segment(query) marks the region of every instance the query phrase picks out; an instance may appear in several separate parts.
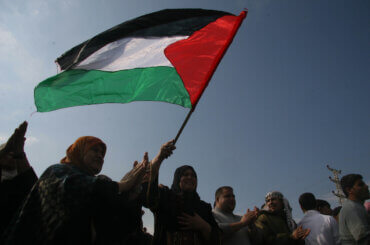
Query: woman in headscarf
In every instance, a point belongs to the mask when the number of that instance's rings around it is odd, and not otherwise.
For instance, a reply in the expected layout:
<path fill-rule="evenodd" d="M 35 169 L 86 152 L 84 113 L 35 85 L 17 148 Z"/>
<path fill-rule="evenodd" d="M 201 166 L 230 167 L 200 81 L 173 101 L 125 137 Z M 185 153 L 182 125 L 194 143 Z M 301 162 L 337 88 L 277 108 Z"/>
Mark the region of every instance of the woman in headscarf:
<path fill-rule="evenodd" d="M 158 173 L 161 163 L 161 159 L 154 158 L 151 163 L 151 172 L 149 184 L 147 188 L 147 199 L 145 204 L 154 213 L 155 221 L 155 226 L 153 242 L 154 245 L 190 245 L 210 244 L 215 245 L 220 244 L 219 234 L 220 232 L 216 222 L 213 217 L 211 205 L 201 200 L 196 190 L 197 186 L 197 175 L 193 167 L 186 165 L 180 167 L 176 169 L 172 185 L 170 189 L 164 186 L 158 186 Z"/>
<path fill-rule="evenodd" d="M 66 154 L 61 163 L 50 166 L 42 175 L 36 183 L 22 206 L 20 211 L 3 238 L 2 244 L 117 244 L 123 239 L 122 234 L 115 233 L 117 226 L 125 222 L 125 215 L 121 210 L 132 207 L 136 210 L 134 205 L 130 205 L 130 200 L 134 187 L 140 184 L 145 174 L 145 170 L 148 165 L 147 154 L 144 155 L 144 160 L 138 164 L 117 183 L 104 176 L 95 176 L 102 170 L 106 148 L 105 143 L 96 137 L 85 136 L 79 138 L 67 149 Z M 129 230 L 121 230 L 120 233 L 129 233 Z M 131 225 L 135 226 L 135 220 Z M 115 220 L 117 216 L 120 220 Z M 126 228 L 130 226 L 126 224 Z"/>
<path fill-rule="evenodd" d="M 277 191 L 267 193 L 265 197 L 265 204 L 264 208 L 260 212 L 255 224 L 259 232 L 260 233 L 254 237 L 258 240 L 254 241 L 255 244 L 284 245 L 304 244 L 304 238 L 309 234 L 309 230 L 304 230 L 300 227 L 296 228 L 296 224 L 292 217 L 292 209 L 289 204 L 288 200 L 283 196 L 283 194 Z"/>

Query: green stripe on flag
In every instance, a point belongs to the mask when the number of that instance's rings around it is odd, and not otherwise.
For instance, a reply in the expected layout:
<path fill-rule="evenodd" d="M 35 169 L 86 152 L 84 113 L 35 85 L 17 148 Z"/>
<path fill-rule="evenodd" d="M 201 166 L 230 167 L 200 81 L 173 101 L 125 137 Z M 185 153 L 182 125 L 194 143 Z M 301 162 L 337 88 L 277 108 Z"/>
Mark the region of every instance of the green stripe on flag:
<path fill-rule="evenodd" d="M 111 72 L 96 70 L 69 70 L 47 79 L 40 83 L 34 90 L 35 100 L 37 111 L 41 112 L 45 112 L 68 107 L 93 104 L 108 103 L 126 103 L 134 101 L 161 101 L 179 105 L 189 108 L 192 106 L 190 100 L 189 95 L 185 88 L 181 79 L 176 71 L 173 67 L 158 67 L 140 68 Z"/>

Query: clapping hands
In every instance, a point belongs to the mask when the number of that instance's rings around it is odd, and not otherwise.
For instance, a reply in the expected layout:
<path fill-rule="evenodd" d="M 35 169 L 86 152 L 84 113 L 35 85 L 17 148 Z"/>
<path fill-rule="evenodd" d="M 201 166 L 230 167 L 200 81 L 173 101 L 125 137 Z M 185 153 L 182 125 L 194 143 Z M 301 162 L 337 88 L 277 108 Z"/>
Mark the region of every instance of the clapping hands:
<path fill-rule="evenodd" d="M 126 191 L 130 190 L 135 186 L 136 186 L 141 183 L 146 173 L 146 169 L 149 167 L 148 153 L 146 152 L 141 163 L 138 163 L 136 160 L 134 163 L 133 169 L 130 171 L 121 179 L 120 184 L 121 188 L 119 189 L 122 191 Z"/>
<path fill-rule="evenodd" d="M 244 225 L 249 225 L 253 223 L 254 223 L 254 222 L 257 218 L 259 213 L 259 209 L 257 207 L 253 207 L 255 208 L 251 211 L 250 209 L 247 209 L 247 212 L 242 216 L 241 221 Z"/>
<path fill-rule="evenodd" d="M 119 188 L 120 192 L 125 192 L 131 190 L 139 185 L 144 182 L 148 181 L 151 173 L 154 180 L 155 175 L 158 174 L 158 170 L 160 165 L 163 160 L 167 158 L 172 154 L 174 149 L 176 148 L 173 140 L 171 140 L 161 146 L 160 150 L 156 157 L 150 162 L 149 161 L 148 153 L 146 152 L 141 163 L 136 162 L 135 160 L 133 169 L 124 176 L 119 183 Z M 152 168 L 152 173 L 149 172 Z"/>

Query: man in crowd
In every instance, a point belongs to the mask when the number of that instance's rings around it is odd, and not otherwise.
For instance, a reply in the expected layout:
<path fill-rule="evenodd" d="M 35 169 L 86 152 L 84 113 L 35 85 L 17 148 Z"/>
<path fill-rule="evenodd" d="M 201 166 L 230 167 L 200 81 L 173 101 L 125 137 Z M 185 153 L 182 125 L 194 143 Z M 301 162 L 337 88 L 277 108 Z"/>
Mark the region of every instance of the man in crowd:
<path fill-rule="evenodd" d="M 257 227 L 259 232 L 258 238 L 263 240 L 257 241 L 257 244 L 279 245 L 283 245 L 304 244 L 304 240 L 311 231 L 308 229 L 304 229 L 300 226 L 296 229 L 296 225 L 292 217 L 292 210 L 287 199 L 283 195 L 283 194 L 277 191 L 269 192 L 265 197 L 266 204 L 264 208 L 267 209 L 261 211 L 255 223 L 256 227 Z"/>
<path fill-rule="evenodd" d="M 321 214 L 326 215 L 332 215 L 332 210 L 330 205 L 327 201 L 319 199 L 316 199 L 316 208 Z"/>
<path fill-rule="evenodd" d="M 257 217 L 258 211 L 256 207 L 252 212 L 248 209 L 246 213 L 242 216 L 233 214 L 234 209 L 236 204 L 235 197 L 232 187 L 226 186 L 218 188 L 215 194 L 215 207 L 213 211 L 214 217 L 223 233 L 222 244 L 229 245 L 247 245 L 251 244 L 249 237 L 249 229 L 253 229 L 252 227 L 254 222 Z"/>
<path fill-rule="evenodd" d="M 299 198 L 299 203 L 302 210 L 305 215 L 299 223 L 298 225 L 305 229 L 310 229 L 310 233 L 305 239 L 305 244 L 309 245 L 313 244 L 322 245 L 331 245 L 340 244 L 338 225 L 336 221 L 332 216 L 320 214 L 316 209 L 316 199 L 312 193 L 303 193 Z"/>
<path fill-rule="evenodd" d="M 342 189 L 347 198 L 347 200 L 343 203 L 342 208 L 339 215 L 339 229 L 342 245 L 369 244 L 370 242 L 370 236 L 369 217 L 364 206 L 364 202 L 369 198 L 369 191 L 368 187 L 364 182 L 362 176 L 358 174 L 349 174 L 341 177 L 341 183 Z"/>
<path fill-rule="evenodd" d="M 0 146 L 0 237 L 6 228 L 15 212 L 31 189 L 33 185 L 37 180 L 37 177 L 33 170 L 29 164 L 24 149 L 25 135 L 27 127 L 27 122 L 23 122 L 14 132 L 13 134 L 6 143 Z"/>

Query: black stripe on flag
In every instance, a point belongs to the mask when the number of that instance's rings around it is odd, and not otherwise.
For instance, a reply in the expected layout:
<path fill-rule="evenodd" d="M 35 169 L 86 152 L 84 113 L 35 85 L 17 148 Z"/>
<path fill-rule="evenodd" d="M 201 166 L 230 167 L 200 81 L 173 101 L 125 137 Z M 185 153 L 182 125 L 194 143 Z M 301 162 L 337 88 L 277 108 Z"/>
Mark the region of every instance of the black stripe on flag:
<path fill-rule="evenodd" d="M 168 9 L 145 15 L 122 23 L 106 31 L 101 33 L 90 39 L 76 46 L 65 53 L 56 60 L 62 70 L 66 70 L 71 68 L 88 57 L 93 53 L 109 43 L 123 38 L 132 37 L 146 38 L 147 37 L 160 37 L 183 36 L 189 36 L 194 32 L 201 29 L 210 23 L 225 15 L 234 15 L 229 13 L 221 11 L 197 9 Z"/>

